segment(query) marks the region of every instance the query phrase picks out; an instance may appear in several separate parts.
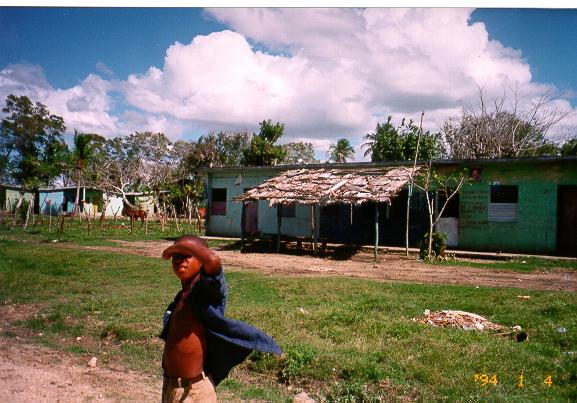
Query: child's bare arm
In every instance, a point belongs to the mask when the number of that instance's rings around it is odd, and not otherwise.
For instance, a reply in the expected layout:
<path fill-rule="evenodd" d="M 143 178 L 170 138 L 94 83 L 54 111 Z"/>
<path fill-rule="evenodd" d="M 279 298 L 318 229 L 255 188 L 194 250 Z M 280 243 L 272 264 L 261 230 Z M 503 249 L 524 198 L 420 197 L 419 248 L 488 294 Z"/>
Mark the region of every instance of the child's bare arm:
<path fill-rule="evenodd" d="M 162 255 L 164 259 L 169 259 L 174 254 L 178 253 L 187 256 L 192 256 L 198 259 L 204 269 L 204 272 L 208 275 L 214 275 L 219 273 L 221 269 L 221 264 L 219 256 L 207 247 L 198 242 L 187 239 L 177 242 L 168 248 L 164 250 Z"/>

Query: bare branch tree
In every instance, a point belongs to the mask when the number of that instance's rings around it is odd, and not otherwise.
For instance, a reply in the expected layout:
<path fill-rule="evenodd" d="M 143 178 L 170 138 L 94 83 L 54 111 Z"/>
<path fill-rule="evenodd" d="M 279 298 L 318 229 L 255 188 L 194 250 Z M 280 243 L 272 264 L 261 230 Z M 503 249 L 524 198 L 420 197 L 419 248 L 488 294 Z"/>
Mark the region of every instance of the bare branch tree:
<path fill-rule="evenodd" d="M 484 88 L 478 86 L 478 98 L 476 103 L 463 104 L 461 116 L 449 118 L 443 125 L 441 130 L 449 147 L 451 158 L 464 159 L 514 157 L 543 154 L 555 149 L 554 144 L 546 137 L 550 129 L 568 117 L 571 112 L 562 110 L 555 106 L 555 99 L 547 92 L 535 97 L 522 96 L 516 87 L 508 93 L 504 91 L 502 95 L 488 100 Z"/>
<path fill-rule="evenodd" d="M 426 169 L 425 174 L 421 176 L 420 181 L 415 181 L 414 186 L 424 192 L 427 206 L 429 223 L 427 254 L 429 260 L 432 256 L 432 245 L 433 233 L 435 226 L 441 217 L 450 201 L 470 179 L 466 170 L 454 171 L 443 173 L 433 169 L 431 161 L 426 164 Z M 431 197 L 430 192 L 433 191 L 444 195 L 444 201 L 438 212 L 435 209 L 435 197 Z"/>

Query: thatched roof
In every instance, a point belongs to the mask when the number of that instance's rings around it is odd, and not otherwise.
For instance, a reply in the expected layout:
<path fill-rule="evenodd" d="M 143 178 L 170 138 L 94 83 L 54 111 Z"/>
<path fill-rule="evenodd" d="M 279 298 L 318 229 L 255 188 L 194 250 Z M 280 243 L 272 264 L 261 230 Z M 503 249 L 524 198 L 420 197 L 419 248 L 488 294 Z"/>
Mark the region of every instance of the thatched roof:
<path fill-rule="evenodd" d="M 359 204 L 369 201 L 387 202 L 398 193 L 420 167 L 395 167 L 391 168 L 366 170 L 366 171 L 341 169 L 303 169 L 289 170 L 234 198 L 235 201 L 245 201 L 268 200 L 270 206 L 293 203 L 302 204 L 323 204 L 344 203 Z"/>

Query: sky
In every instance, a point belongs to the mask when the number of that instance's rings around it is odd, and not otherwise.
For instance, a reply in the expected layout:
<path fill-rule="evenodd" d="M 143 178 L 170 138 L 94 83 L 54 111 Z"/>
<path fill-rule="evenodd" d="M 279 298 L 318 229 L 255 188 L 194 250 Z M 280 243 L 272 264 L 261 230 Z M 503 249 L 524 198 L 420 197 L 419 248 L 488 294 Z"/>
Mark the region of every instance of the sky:
<path fill-rule="evenodd" d="M 554 99 L 548 107 L 572 114 L 548 135 L 557 140 L 577 132 L 577 45 L 577 9 L 367 8 L 211 8 L 82 8 L 0 7 L 0 99 L 4 101 L 8 94 L 25 95 L 46 105 L 51 112 L 64 118 L 68 131 L 92 132 L 111 137 L 150 130 L 163 132 L 172 140 L 195 140 L 201 135 L 220 130 L 258 132 L 258 122 L 269 119 L 286 124 L 284 141 L 312 141 L 318 159 L 325 160 L 328 148 L 340 138 L 348 138 L 356 149 L 356 161 L 366 160 L 361 147 L 363 137 L 391 115 L 396 125 L 404 118 L 418 120 L 424 110 L 423 128 L 436 132 L 448 117 L 458 116 L 463 105 L 477 102 L 480 86 L 488 99 L 505 95 L 512 101 L 515 90 L 524 109 L 546 92 Z"/>

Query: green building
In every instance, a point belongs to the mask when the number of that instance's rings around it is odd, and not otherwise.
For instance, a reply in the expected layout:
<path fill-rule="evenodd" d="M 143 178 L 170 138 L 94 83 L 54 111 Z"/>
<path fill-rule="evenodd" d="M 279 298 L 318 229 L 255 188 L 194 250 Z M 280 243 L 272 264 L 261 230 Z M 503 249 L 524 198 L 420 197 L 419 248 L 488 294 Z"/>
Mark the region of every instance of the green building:
<path fill-rule="evenodd" d="M 450 248 L 481 251 L 555 254 L 577 256 L 577 157 L 535 157 L 519 159 L 467 160 L 450 161 L 446 160 L 433 161 L 433 168 L 443 173 L 467 168 L 470 180 L 448 204 L 435 229 L 448 233 Z M 286 170 L 300 168 L 334 168 L 359 170 L 410 164 L 409 163 L 385 163 L 312 164 L 301 166 L 210 168 L 206 170 L 207 219 L 206 226 L 207 235 L 240 236 L 241 204 L 231 199 Z M 347 205 L 316 206 L 317 236 L 333 242 L 370 245 L 375 235 L 375 204 L 370 202 L 352 208 Z M 405 246 L 406 207 L 408 192 L 405 188 L 390 204 L 379 203 L 379 241 L 381 245 Z M 266 201 L 253 202 L 245 213 L 245 224 L 248 231 L 258 235 L 275 234 L 277 230 L 276 208 L 270 208 Z M 311 237 L 312 206 L 298 205 L 283 209 L 282 234 Z M 414 192 L 410 204 L 410 245 L 416 246 L 428 230 L 428 218 L 424 193 Z M 440 196 L 430 195 L 438 200 Z"/>
<path fill-rule="evenodd" d="M 471 174 L 471 181 L 462 188 L 458 196 L 458 216 L 453 218 L 457 219 L 458 233 L 457 246 L 462 249 L 570 255 L 577 256 L 577 157 L 541 157 L 541 158 L 485 160 L 453 162 L 436 162 L 440 170 L 449 170 L 464 166 L 468 168 Z"/>

